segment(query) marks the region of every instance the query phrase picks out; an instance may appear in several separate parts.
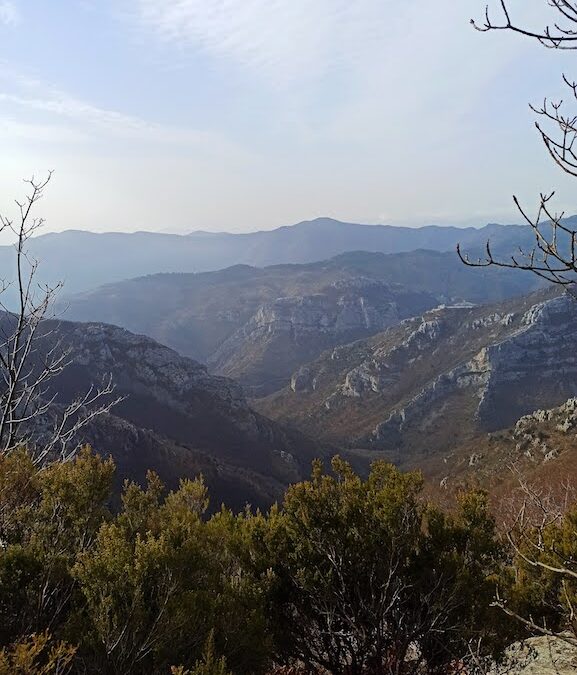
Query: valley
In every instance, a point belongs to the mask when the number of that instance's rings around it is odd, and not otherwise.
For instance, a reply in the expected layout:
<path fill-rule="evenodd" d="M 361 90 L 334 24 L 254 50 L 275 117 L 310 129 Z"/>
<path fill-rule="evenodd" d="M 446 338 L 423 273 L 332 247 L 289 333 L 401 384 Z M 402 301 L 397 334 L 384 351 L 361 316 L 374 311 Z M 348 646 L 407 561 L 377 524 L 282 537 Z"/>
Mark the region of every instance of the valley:
<path fill-rule="evenodd" d="M 540 407 L 559 404 L 571 395 L 577 383 L 572 336 L 577 317 L 571 296 L 560 296 L 544 299 L 538 294 L 491 306 L 473 307 L 452 306 L 440 307 L 369 338 L 327 351 L 318 360 L 302 366 L 293 376 L 289 387 L 258 402 L 258 408 L 273 416 L 298 424 L 312 432 L 349 446 L 362 445 L 390 452 L 394 461 L 404 463 L 419 447 L 424 456 L 477 431 L 492 431 L 513 424 L 518 417 Z"/>
<path fill-rule="evenodd" d="M 237 475 L 252 503 L 269 504 L 285 485 L 306 475 L 312 458 L 340 451 L 364 474 L 372 460 L 382 457 L 404 469 L 420 468 L 431 484 L 456 485 L 475 476 L 489 482 L 492 468 L 484 472 L 472 457 L 496 457 L 495 443 L 487 441 L 514 425 L 521 416 L 562 404 L 577 393 L 577 363 L 574 359 L 577 312 L 573 299 L 531 275 L 503 269 L 474 269 L 464 266 L 455 254 L 424 249 L 401 253 L 349 252 L 321 262 L 256 267 L 240 265 L 213 272 L 150 275 L 107 285 L 65 298 L 66 318 L 120 325 L 136 334 L 148 335 L 176 351 L 155 347 L 171 356 L 168 362 L 192 364 L 189 356 L 207 365 L 194 364 L 195 391 L 186 405 L 171 390 L 174 378 L 169 375 L 159 395 L 155 375 L 144 377 L 144 369 L 129 369 L 119 380 L 119 390 L 130 395 L 113 413 L 139 430 L 147 429 L 173 445 L 174 461 L 204 462 L 219 493 L 226 494 Z M 121 375 L 127 365 L 118 346 L 113 361 L 99 363 L 97 373 L 107 368 Z M 102 335 L 132 335 L 99 323 Z M 211 401 L 229 401 L 221 411 Z M 152 372 L 166 368 L 160 361 Z M 513 457 L 505 447 L 502 456 Z"/>
<path fill-rule="evenodd" d="M 465 267 L 454 254 L 420 250 L 408 253 L 386 255 L 378 253 L 352 252 L 319 263 L 283 265 L 261 268 L 238 266 L 215 272 L 199 274 L 158 274 L 104 286 L 85 293 L 67 297 L 62 303 L 63 316 L 78 321 L 101 321 L 122 326 L 134 332 L 146 334 L 186 355 L 206 363 L 212 372 L 234 378 L 254 397 L 261 397 L 283 388 L 298 367 L 320 355 L 323 350 L 375 334 L 409 317 L 417 316 L 441 303 L 462 302 L 482 303 L 500 300 L 530 292 L 541 285 L 535 276 L 517 274 L 509 270 L 476 270 Z"/>

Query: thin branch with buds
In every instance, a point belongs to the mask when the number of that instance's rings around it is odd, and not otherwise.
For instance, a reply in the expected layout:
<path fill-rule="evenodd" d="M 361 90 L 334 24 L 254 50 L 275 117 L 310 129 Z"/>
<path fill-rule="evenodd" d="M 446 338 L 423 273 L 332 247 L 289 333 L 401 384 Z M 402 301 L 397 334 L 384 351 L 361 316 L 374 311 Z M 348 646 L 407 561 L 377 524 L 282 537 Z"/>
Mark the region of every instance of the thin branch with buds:
<path fill-rule="evenodd" d="M 510 31 L 536 40 L 544 46 L 553 49 L 577 49 L 577 3 L 569 0 L 545 0 L 547 5 L 554 9 L 558 14 L 558 20 L 540 30 L 533 30 L 522 26 L 513 20 L 511 11 L 506 0 L 499 0 L 501 19 L 496 22 L 492 19 L 489 7 L 487 4 L 482 22 L 471 19 L 471 23 L 475 29 L 481 32 L 496 31 Z"/>
<path fill-rule="evenodd" d="M 536 217 L 531 217 L 522 207 L 517 197 L 514 197 L 514 201 L 526 224 L 530 227 L 534 237 L 534 246 L 526 251 L 521 248 L 507 259 L 498 258 L 493 252 L 490 241 L 485 244 L 485 257 L 473 259 L 458 244 L 457 252 L 462 262 L 469 267 L 486 267 L 491 266 L 528 271 L 551 283 L 562 286 L 570 291 L 577 280 L 577 230 L 567 225 L 564 219 L 564 212 L 557 213 L 550 210 L 549 203 L 556 193 L 540 194 Z"/>

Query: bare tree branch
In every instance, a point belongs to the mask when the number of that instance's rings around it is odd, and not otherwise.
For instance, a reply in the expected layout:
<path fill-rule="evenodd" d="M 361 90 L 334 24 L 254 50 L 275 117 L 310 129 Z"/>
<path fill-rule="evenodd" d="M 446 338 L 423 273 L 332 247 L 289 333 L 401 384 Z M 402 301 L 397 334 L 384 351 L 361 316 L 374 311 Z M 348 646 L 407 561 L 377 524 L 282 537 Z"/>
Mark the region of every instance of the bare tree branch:
<path fill-rule="evenodd" d="M 506 258 L 494 255 L 489 241 L 486 246 L 485 255 L 474 259 L 457 247 L 458 255 L 465 264 L 474 267 L 492 266 L 529 271 L 549 282 L 561 286 L 574 295 L 573 286 L 577 280 L 577 253 L 576 246 L 577 230 L 566 224 L 563 213 L 552 212 L 550 203 L 555 193 L 541 193 L 535 216 L 530 216 L 515 196 L 514 202 L 525 223 L 530 227 L 534 238 L 534 245 L 527 250 L 519 250 Z M 494 14 L 487 5 L 482 21 L 470 20 L 474 27 L 481 32 L 494 31 L 509 31 L 536 40 L 542 45 L 551 49 L 577 49 L 577 3 L 573 0 L 544 0 L 544 4 L 550 8 L 555 19 L 540 30 L 534 30 L 519 23 L 514 17 L 507 0 L 496 0 L 498 19 L 493 18 Z M 563 101 L 552 101 L 545 98 L 542 104 L 529 106 L 537 117 L 536 128 L 549 154 L 557 165 L 567 174 L 577 178 L 577 115 L 565 112 Z M 563 74 L 563 80 L 573 103 L 577 102 L 577 83 Z"/>
<path fill-rule="evenodd" d="M 50 171 L 45 180 L 27 179 L 28 193 L 23 201 L 16 201 L 18 216 L 16 220 L 0 214 L 0 233 L 7 232 L 15 236 L 15 279 L 0 279 L 0 454 L 5 454 L 24 444 L 28 446 L 36 462 L 43 463 L 49 458 L 67 459 L 81 442 L 79 435 L 82 429 L 97 416 L 108 412 L 121 399 L 113 397 L 114 387 L 111 377 L 64 406 L 56 406 L 57 394 L 51 391 L 51 384 L 70 365 L 70 351 L 64 346 L 56 324 L 52 321 L 54 300 L 62 286 L 61 282 L 51 285 L 38 280 L 38 261 L 31 256 L 27 245 L 30 239 L 44 224 L 44 220 L 33 216 L 34 207 L 41 198 L 53 175 Z M 12 308 L 3 299 L 9 289 L 16 293 Z M 42 421 L 51 423 L 49 434 L 42 428 Z"/>
<path fill-rule="evenodd" d="M 544 46 L 553 49 L 577 49 L 577 3 L 569 0 L 545 0 L 545 3 L 557 12 L 558 19 L 547 25 L 541 30 L 535 30 L 522 26 L 514 20 L 506 0 L 499 0 L 498 4 L 501 17 L 497 22 L 492 19 L 491 12 L 487 4 L 484 16 L 481 22 L 471 19 L 471 24 L 480 32 L 496 31 L 510 31 L 536 40 Z"/>

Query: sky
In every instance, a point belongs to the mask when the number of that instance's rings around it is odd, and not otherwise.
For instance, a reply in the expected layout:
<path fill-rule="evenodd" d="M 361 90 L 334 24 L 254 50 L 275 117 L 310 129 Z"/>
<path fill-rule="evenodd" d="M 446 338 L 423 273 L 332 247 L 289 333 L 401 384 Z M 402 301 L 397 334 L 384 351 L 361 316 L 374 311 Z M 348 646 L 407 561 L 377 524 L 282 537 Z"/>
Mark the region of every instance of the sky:
<path fill-rule="evenodd" d="M 489 222 L 519 222 L 511 197 L 517 193 L 531 211 L 540 192 L 557 189 L 557 209 L 576 212 L 573 183 L 552 164 L 536 134 L 528 103 L 563 96 L 561 72 L 577 75 L 577 54 L 553 52 L 509 33 L 478 33 L 468 24 L 471 17 L 482 18 L 484 0 L 187 0 L 0 0 L 0 212 L 13 216 L 13 199 L 26 194 L 22 179 L 54 170 L 52 182 L 36 213 L 47 218 L 47 229 L 140 230 L 183 232 L 201 230 L 238 232 L 272 228 L 321 216 L 356 222 L 419 226 L 427 224 L 483 225 Z M 536 27 L 546 17 L 545 0 L 511 0 L 513 13 Z"/>

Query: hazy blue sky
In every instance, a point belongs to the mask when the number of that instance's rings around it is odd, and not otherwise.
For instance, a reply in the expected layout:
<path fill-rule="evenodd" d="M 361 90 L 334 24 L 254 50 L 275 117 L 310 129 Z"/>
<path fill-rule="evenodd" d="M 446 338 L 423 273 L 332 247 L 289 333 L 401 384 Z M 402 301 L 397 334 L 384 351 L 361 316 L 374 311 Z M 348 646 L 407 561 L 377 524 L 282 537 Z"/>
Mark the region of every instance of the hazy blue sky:
<path fill-rule="evenodd" d="M 247 230 L 273 227 L 323 215 L 355 221 L 401 224 L 451 223 L 466 224 L 517 220 L 510 199 L 514 191 L 534 204 L 539 191 L 558 187 L 559 205 L 575 213 L 574 186 L 551 165 L 534 131 L 527 103 L 562 93 L 560 71 L 577 76 L 577 55 L 548 52 L 535 44 L 506 34 L 478 34 L 467 22 L 482 13 L 485 0 L 71 0 L 0 0 L 0 207 L 6 212 L 11 198 L 21 193 L 20 178 L 52 168 L 57 172 L 42 209 L 52 228 L 192 230 Z M 526 16 L 528 4 L 536 25 L 542 0 L 514 0 L 511 7 Z"/>

